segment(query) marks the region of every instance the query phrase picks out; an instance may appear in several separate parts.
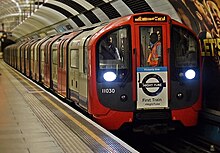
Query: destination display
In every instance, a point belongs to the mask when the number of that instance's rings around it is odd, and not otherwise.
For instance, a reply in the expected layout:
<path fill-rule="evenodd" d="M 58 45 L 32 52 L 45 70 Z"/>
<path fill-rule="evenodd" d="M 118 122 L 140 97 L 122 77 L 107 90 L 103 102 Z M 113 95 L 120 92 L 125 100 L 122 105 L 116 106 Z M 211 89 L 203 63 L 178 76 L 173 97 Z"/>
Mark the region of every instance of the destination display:
<path fill-rule="evenodd" d="M 152 14 L 147 14 L 149 15 L 143 14 L 145 15 L 140 15 L 134 16 L 134 22 L 166 22 L 167 21 L 167 17 L 166 16 L 157 14 L 158 15 Z"/>

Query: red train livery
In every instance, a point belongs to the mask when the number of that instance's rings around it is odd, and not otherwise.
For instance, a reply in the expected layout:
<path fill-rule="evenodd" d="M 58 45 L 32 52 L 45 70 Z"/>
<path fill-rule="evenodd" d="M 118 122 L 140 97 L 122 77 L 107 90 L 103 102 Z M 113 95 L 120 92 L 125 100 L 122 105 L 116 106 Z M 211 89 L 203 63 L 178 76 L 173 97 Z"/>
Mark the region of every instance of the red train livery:
<path fill-rule="evenodd" d="M 143 131 L 147 132 L 152 128 L 172 127 L 176 123 L 180 123 L 185 126 L 193 126 L 197 124 L 198 117 L 198 113 L 201 107 L 201 75 L 200 44 L 195 34 L 188 28 L 182 24 L 172 19 L 168 15 L 157 13 L 146 13 L 128 15 L 114 20 L 105 25 L 87 28 L 81 30 L 62 33 L 52 36 L 48 36 L 44 38 L 32 39 L 9 46 L 4 51 L 4 60 L 23 74 L 70 101 L 74 102 L 81 108 L 91 114 L 94 120 L 108 130 L 116 130 L 125 125 L 130 125 L 136 131 Z"/>

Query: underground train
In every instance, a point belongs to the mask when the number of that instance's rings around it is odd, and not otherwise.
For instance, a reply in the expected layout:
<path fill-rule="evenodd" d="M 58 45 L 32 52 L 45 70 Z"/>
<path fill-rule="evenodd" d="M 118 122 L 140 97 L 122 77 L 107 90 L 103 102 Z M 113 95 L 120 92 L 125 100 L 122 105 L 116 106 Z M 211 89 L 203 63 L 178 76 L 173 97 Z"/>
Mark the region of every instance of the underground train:
<path fill-rule="evenodd" d="M 5 48 L 4 53 L 4 61 L 31 79 L 49 89 L 58 95 L 74 103 L 83 110 L 89 113 L 96 122 L 108 130 L 117 130 L 125 126 L 131 126 L 134 131 L 147 131 L 153 129 L 168 129 L 177 125 L 183 125 L 183 127 L 195 126 L 197 123 L 199 110 L 201 109 L 201 73 L 200 44 L 195 33 L 184 25 L 172 19 L 167 14 L 145 12 L 121 17 L 96 27 L 57 34 L 38 39 L 30 39 L 16 43 Z"/>

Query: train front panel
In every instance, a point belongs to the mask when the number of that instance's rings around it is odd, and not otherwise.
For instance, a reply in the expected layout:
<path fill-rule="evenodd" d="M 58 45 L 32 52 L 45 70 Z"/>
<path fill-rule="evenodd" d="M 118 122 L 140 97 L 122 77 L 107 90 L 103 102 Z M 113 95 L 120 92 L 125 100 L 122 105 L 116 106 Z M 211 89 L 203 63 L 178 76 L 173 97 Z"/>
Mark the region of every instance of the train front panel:
<path fill-rule="evenodd" d="M 106 26 L 95 35 L 91 39 L 89 47 L 89 66 L 88 81 L 89 85 L 88 100 L 88 112 L 93 115 L 95 120 L 104 127 L 110 130 L 119 129 L 124 123 L 132 123 L 135 128 L 143 127 L 143 129 L 149 125 L 166 125 L 174 120 L 179 122 L 186 126 L 192 126 L 196 124 L 198 112 L 201 100 L 200 81 L 200 67 L 199 48 L 198 40 L 192 32 L 184 26 L 174 21 L 167 15 L 156 13 L 141 13 L 120 18 L 112 22 Z M 178 49 L 181 45 L 185 45 L 182 50 Z M 183 39 L 183 42 L 179 41 Z"/>

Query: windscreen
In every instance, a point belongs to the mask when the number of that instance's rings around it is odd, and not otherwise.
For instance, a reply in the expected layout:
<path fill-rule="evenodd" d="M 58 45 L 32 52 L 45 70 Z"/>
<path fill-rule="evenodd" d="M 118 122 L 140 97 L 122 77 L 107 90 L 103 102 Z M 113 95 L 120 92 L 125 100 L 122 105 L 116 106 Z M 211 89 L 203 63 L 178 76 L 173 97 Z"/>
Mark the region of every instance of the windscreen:
<path fill-rule="evenodd" d="M 99 45 L 98 43 L 99 59 L 99 68 L 102 69 L 115 69 L 115 68 L 119 69 L 123 69 L 128 68 L 129 54 L 127 53 L 131 51 L 130 48 L 129 43 L 130 41 L 128 37 L 128 29 L 126 28 L 121 28 L 104 36 L 100 41 Z"/>
<path fill-rule="evenodd" d="M 198 45 L 195 37 L 187 30 L 181 27 L 175 26 L 173 26 L 172 29 L 172 38 L 171 42 L 172 46 L 174 52 L 173 52 L 175 57 L 172 59 L 175 59 L 175 67 L 183 68 L 186 67 L 197 67 L 199 63 L 198 62 Z"/>
<path fill-rule="evenodd" d="M 130 31 L 128 26 L 126 26 L 112 31 L 103 36 L 98 42 L 97 45 L 98 64 L 97 62 L 98 70 L 98 80 L 102 82 L 102 74 L 108 71 L 114 72 L 117 76 L 116 82 L 117 81 L 121 81 L 128 73 L 131 68 L 131 48 Z"/>

